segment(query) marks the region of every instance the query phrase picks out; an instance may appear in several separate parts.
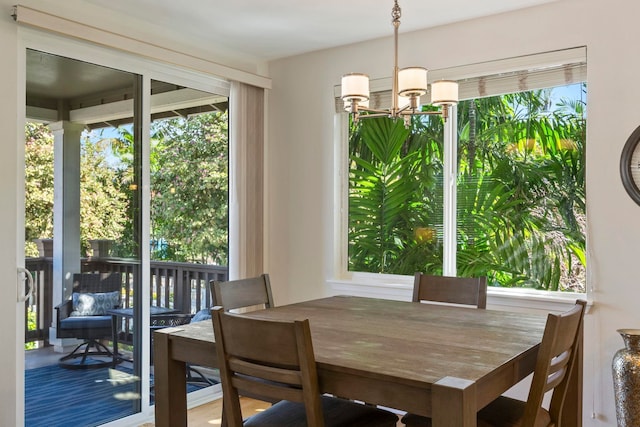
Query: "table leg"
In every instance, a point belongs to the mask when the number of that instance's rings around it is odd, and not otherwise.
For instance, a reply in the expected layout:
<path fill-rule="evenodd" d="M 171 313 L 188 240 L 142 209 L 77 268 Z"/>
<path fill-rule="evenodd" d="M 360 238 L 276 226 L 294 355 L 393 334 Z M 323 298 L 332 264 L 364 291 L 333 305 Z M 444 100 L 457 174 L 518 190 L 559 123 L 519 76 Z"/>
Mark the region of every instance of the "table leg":
<path fill-rule="evenodd" d="M 168 335 L 157 330 L 154 334 L 154 378 L 155 400 L 155 427 L 187 427 L 187 422 L 186 366 L 184 362 L 173 360 L 171 356 L 171 342 Z"/>
<path fill-rule="evenodd" d="M 451 377 L 445 377 L 432 385 L 432 423 L 433 427 L 477 427 L 477 408 L 476 387 L 475 382 L 467 380 Z"/>

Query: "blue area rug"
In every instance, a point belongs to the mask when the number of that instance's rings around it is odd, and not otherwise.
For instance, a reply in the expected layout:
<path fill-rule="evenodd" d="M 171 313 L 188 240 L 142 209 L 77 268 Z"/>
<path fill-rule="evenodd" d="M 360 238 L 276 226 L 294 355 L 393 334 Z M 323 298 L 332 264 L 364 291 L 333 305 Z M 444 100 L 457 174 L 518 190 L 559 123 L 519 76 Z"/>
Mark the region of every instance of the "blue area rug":
<path fill-rule="evenodd" d="M 132 374 L 131 370 L 120 367 L 116 369 L 105 368 L 85 370 L 70 370 L 53 365 L 25 371 L 25 427 L 86 427 L 100 425 L 135 413 L 134 408 L 140 397 L 135 391 L 140 379 Z M 188 391 L 197 390 L 198 386 L 188 385 Z"/>

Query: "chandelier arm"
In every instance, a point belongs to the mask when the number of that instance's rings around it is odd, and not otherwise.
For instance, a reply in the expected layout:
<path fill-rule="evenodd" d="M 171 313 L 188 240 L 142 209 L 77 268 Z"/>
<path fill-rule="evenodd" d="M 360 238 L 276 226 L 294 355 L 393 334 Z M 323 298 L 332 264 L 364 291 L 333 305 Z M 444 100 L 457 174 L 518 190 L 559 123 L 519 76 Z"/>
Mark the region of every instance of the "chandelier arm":
<path fill-rule="evenodd" d="M 442 116 L 444 121 L 446 122 L 448 118 L 449 114 L 449 105 L 442 105 L 440 110 L 430 111 L 414 111 L 416 110 L 405 111 L 401 110 L 398 114 L 398 116 L 407 117 L 413 116 L 440 115 Z"/>
<path fill-rule="evenodd" d="M 385 114 L 383 115 L 389 116 L 390 112 L 389 110 L 383 109 L 375 109 L 367 107 L 358 106 L 358 110 L 359 112 L 376 113 Z"/>
<path fill-rule="evenodd" d="M 437 110 L 435 111 L 404 111 L 400 114 L 404 116 L 409 115 L 441 115 L 443 114 L 443 110 Z"/>
<path fill-rule="evenodd" d="M 386 117 L 390 117 L 390 112 L 388 111 L 383 111 L 385 112 L 380 112 L 368 114 L 365 114 L 359 115 L 360 120 L 361 119 L 373 118 Z"/>

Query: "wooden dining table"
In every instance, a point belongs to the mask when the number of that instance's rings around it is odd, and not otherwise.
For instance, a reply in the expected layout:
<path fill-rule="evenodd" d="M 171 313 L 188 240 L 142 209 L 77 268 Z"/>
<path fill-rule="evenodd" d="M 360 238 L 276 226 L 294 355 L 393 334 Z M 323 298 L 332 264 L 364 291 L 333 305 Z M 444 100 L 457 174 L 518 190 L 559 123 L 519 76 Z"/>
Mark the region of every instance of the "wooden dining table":
<path fill-rule="evenodd" d="M 434 427 L 476 427 L 476 412 L 533 372 L 546 320 L 546 315 L 532 314 L 346 296 L 336 296 L 252 312 L 244 315 L 265 319 L 284 320 L 309 319 L 321 390 L 324 393 L 432 417 Z M 155 374 L 155 426 L 187 426 L 185 362 L 216 368 L 217 364 L 212 322 L 198 322 L 192 324 L 154 331 Z M 567 426 L 581 427 L 582 365 L 580 360 L 572 374 L 568 402 L 563 414 Z"/>

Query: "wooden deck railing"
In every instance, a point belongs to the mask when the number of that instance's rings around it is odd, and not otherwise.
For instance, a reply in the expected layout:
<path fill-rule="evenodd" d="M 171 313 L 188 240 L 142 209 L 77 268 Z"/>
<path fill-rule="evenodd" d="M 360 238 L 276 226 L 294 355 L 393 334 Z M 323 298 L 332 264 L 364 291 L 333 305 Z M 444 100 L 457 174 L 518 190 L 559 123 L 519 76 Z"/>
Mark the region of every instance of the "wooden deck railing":
<path fill-rule="evenodd" d="M 211 299 L 208 283 L 212 280 L 227 280 L 228 274 L 227 267 L 220 266 L 174 262 L 150 261 L 150 288 L 152 305 L 175 308 L 184 313 L 194 313 L 209 306 Z M 53 318 L 53 262 L 51 257 L 25 258 L 25 267 L 32 272 L 34 279 L 34 296 L 25 304 L 25 342 L 43 341 L 47 346 L 49 340 L 48 331 Z M 123 276 L 123 306 L 128 308 L 132 305 L 134 286 L 140 262 L 131 259 L 111 258 L 86 258 L 81 261 L 81 272 L 120 272 Z"/>

